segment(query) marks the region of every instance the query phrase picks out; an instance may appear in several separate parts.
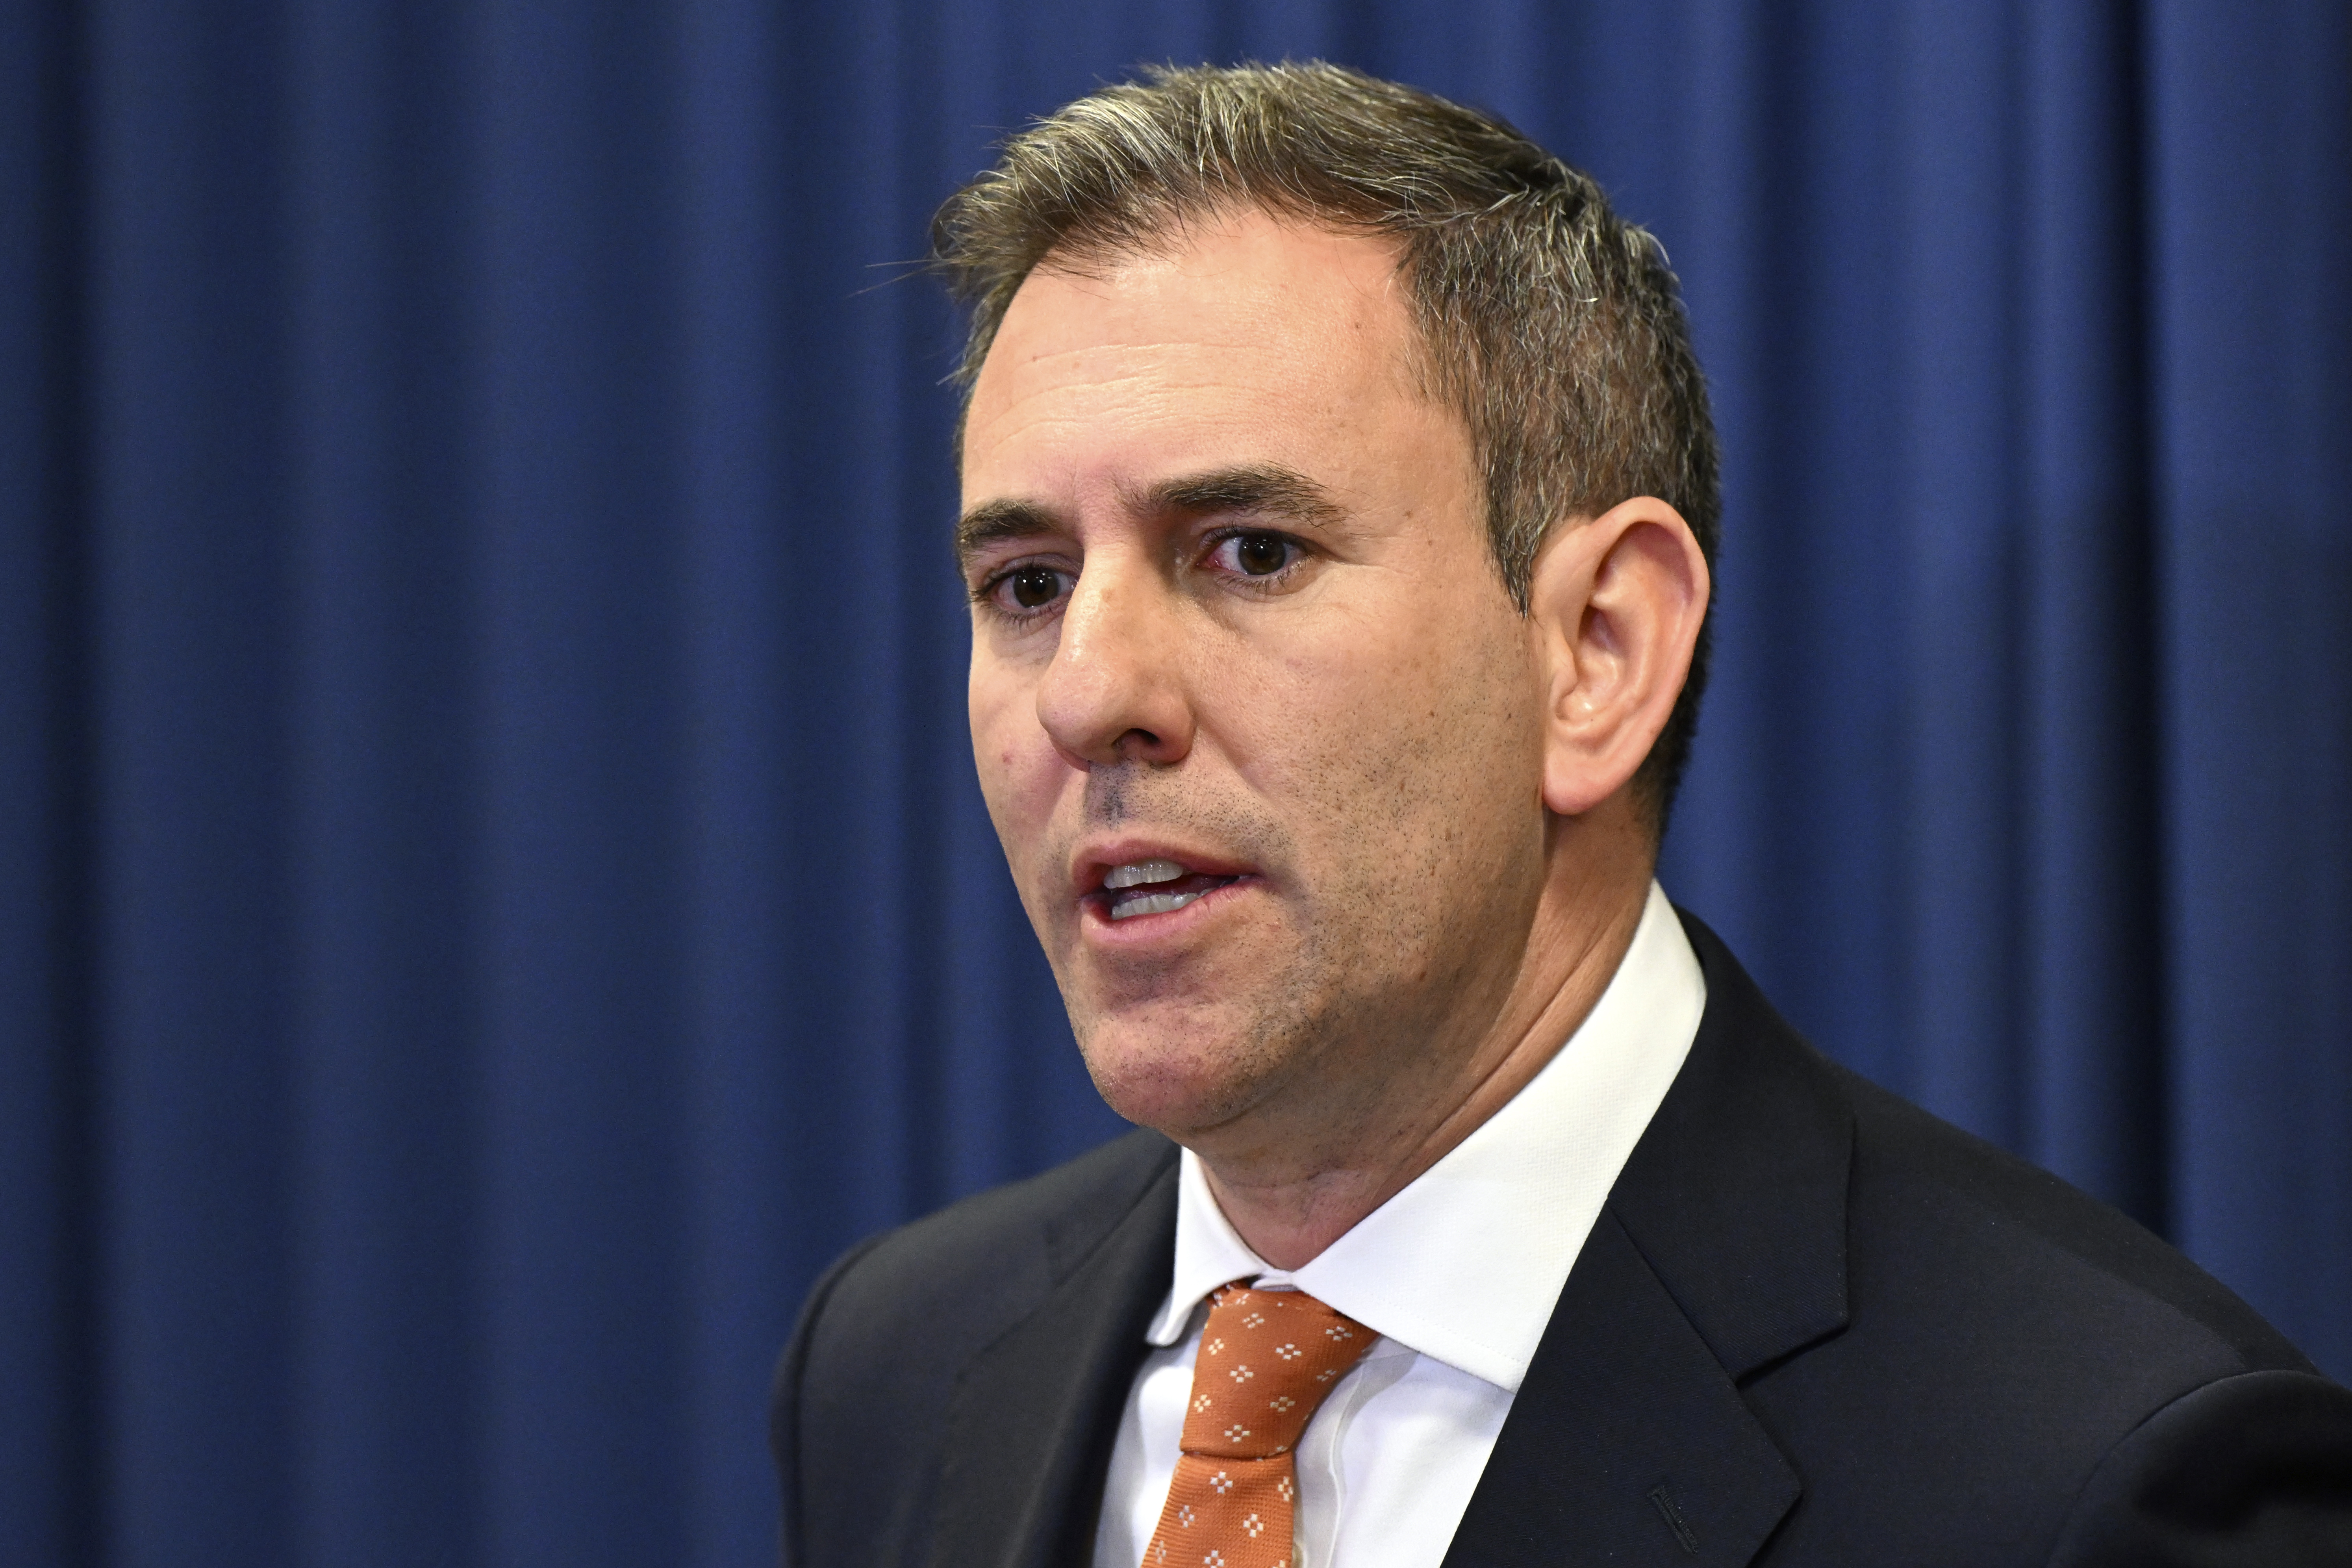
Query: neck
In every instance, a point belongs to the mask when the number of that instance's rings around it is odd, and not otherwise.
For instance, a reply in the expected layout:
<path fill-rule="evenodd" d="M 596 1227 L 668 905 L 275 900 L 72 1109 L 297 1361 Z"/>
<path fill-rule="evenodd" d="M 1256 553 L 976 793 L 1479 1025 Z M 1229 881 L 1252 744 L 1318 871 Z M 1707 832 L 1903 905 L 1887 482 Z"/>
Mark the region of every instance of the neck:
<path fill-rule="evenodd" d="M 1200 1155 L 1212 1190 L 1230 1223 L 1256 1254 L 1279 1269 L 1301 1268 L 1441 1159 L 1517 1095 L 1573 1035 L 1606 989 L 1629 949 L 1646 901 L 1654 860 L 1644 834 L 1634 841 L 1632 853 L 1593 853 L 1601 846 L 1559 842 L 1582 836 L 1564 830 L 1550 847 L 1546 886 L 1506 1001 L 1489 1018 L 1461 1030 L 1467 1048 L 1400 1056 L 1419 1069 L 1382 1084 L 1349 1083 L 1286 1121 L 1344 1134 L 1319 1140 L 1314 1159 L 1299 1162 L 1300 1137 L 1248 1136 L 1241 1128 L 1188 1142 Z"/>

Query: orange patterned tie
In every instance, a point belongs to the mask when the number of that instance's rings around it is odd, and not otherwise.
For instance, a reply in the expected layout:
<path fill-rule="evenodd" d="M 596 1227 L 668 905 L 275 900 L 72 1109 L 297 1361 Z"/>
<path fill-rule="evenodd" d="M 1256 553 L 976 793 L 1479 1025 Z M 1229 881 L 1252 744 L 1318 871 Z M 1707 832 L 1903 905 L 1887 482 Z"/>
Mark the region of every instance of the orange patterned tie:
<path fill-rule="evenodd" d="M 1250 1290 L 1231 1283 L 1217 1290 L 1202 1333 L 1175 1474 L 1158 1529 L 1143 1557 L 1144 1568 L 1286 1568 L 1294 1552 L 1295 1446 L 1319 1404 L 1377 1338 L 1370 1331 L 1300 1291 Z"/>

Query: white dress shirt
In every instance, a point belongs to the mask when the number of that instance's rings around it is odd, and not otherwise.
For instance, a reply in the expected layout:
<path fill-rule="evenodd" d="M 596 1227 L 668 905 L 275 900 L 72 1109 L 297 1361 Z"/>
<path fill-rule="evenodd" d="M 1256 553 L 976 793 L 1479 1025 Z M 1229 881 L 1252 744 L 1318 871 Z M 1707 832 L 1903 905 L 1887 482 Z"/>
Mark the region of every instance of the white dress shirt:
<path fill-rule="evenodd" d="M 1704 976 L 1671 905 L 1654 882 L 1628 953 L 1584 1023 L 1517 1095 L 1436 1163 L 1305 1266 L 1287 1272 L 1272 1269 L 1242 1240 L 1221 1211 L 1194 1154 L 1182 1152 L 1172 1289 L 1148 1334 L 1153 1347 L 1132 1385 L 1112 1455 L 1094 1558 L 1096 1568 L 1138 1568 L 1158 1522 L 1173 1473 L 1208 1294 L 1230 1279 L 1250 1278 L 1257 1289 L 1301 1289 L 1383 1336 L 1319 1408 L 1297 1447 L 1297 1568 L 1439 1568 L 1574 1262 L 1617 1176 L 1685 1058 L 1705 1005 Z"/>

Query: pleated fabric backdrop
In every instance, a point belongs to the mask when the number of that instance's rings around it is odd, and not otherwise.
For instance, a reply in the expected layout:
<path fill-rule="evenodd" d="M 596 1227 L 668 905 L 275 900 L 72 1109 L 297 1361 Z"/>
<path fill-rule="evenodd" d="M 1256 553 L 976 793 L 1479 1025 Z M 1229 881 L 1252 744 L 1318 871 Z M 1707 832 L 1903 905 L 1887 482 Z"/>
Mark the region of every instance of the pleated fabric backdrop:
<path fill-rule="evenodd" d="M 1871 1075 L 2126 1205 L 2179 1240 L 2343 1376 L 2352 1366 L 2352 8 L 2335 4 L 1538 4 L 1532 0 L 538 4 L 523 0 L 5 0 L 0 30 L 0 1562 L 47 1565 L 753 1565 L 773 1552 L 761 1415 L 767 1370 L 814 1270 L 857 1237 L 1108 1136 L 972 787 L 960 688 L 965 633 L 948 552 L 950 313 L 909 263 L 930 210 L 1003 132 L 1141 60 L 1329 56 L 1496 108 L 1599 176 L 1674 252 L 1717 391 L 1729 476 L 1717 679 L 1664 874 L 1821 1044 Z"/>

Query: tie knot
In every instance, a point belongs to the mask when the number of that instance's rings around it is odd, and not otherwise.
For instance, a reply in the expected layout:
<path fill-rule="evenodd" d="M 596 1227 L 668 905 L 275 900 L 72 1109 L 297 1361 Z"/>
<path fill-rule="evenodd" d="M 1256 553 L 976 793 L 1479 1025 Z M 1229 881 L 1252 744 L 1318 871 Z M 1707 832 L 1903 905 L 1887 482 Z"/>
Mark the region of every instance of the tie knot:
<path fill-rule="evenodd" d="M 1201 1344 L 1181 1441 L 1184 1452 L 1229 1458 L 1260 1458 L 1288 1452 L 1324 1398 L 1373 1343 L 1373 1332 L 1303 1292 L 1248 1289 L 1231 1284 L 1215 1292 Z"/>

